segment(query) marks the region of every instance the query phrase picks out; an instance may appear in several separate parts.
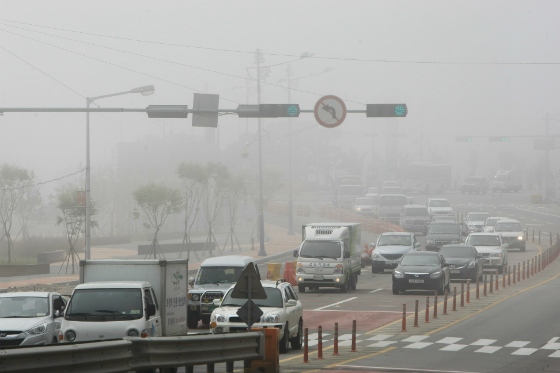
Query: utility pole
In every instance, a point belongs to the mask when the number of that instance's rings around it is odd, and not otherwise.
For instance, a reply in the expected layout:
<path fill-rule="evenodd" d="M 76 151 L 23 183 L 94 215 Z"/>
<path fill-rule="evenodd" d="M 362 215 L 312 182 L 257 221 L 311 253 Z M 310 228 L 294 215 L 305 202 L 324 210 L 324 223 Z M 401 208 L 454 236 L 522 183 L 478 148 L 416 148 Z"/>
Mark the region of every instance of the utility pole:
<path fill-rule="evenodd" d="M 261 119 L 259 116 L 258 121 L 258 136 L 259 166 L 259 191 L 258 214 L 259 236 L 260 245 L 258 256 L 268 256 L 265 250 L 264 229 L 263 197 L 262 186 L 263 182 L 262 177 L 262 140 L 261 123 Z M 255 57 L 257 66 L 257 104 L 260 105 L 261 103 L 261 61 L 262 57 L 261 50 L 257 49 Z"/>
<path fill-rule="evenodd" d="M 289 193 L 288 210 L 288 235 L 295 235 L 293 228 L 293 205 L 292 182 L 292 167 L 291 138 L 292 134 L 291 129 L 291 118 L 288 118 L 288 148 L 289 152 L 288 161 L 289 168 L 288 173 L 288 189 Z M 290 64 L 287 65 L 288 85 L 288 103 L 292 103 L 291 102 L 292 69 Z"/>

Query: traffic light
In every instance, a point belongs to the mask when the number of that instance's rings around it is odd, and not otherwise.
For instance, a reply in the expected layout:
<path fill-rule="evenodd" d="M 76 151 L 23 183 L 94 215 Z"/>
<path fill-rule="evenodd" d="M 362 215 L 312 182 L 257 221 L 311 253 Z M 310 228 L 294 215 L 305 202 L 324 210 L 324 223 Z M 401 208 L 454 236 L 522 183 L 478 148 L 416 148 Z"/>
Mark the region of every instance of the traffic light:
<path fill-rule="evenodd" d="M 300 111 L 299 104 L 261 104 L 259 105 L 239 105 L 238 110 L 252 110 L 249 112 L 238 112 L 238 116 L 241 118 L 268 118 L 291 117 L 299 117 Z"/>
<path fill-rule="evenodd" d="M 457 136 L 456 139 L 456 141 L 463 142 L 472 142 L 473 140 L 473 138 L 468 136 Z"/>
<path fill-rule="evenodd" d="M 505 142 L 509 141 L 509 137 L 505 136 L 495 136 L 493 137 L 489 137 L 489 141 L 496 142 Z"/>
<path fill-rule="evenodd" d="M 408 112 L 406 104 L 366 104 L 366 117 L 406 117 Z"/>

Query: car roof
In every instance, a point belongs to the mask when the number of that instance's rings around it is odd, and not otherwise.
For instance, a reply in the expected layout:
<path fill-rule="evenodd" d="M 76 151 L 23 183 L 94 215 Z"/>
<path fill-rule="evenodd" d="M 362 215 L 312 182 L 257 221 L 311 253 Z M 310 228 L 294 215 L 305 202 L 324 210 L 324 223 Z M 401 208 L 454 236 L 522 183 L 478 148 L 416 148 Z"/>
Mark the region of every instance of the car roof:
<path fill-rule="evenodd" d="M 503 222 L 512 223 L 521 223 L 518 220 L 509 218 L 505 218 L 503 219 L 501 218 L 497 221 L 501 223 Z"/>
<path fill-rule="evenodd" d="M 254 258 L 247 256 L 233 255 L 228 256 L 224 256 L 211 258 L 206 259 L 201 265 L 201 267 L 214 266 L 221 266 L 240 267 L 244 267 L 251 262 L 254 262 Z"/>
<path fill-rule="evenodd" d="M 9 293 L 4 293 L 0 294 L 0 297 L 11 297 L 9 298 L 16 297 L 38 297 L 45 298 L 49 296 L 50 292 L 11 292 Z"/>
<path fill-rule="evenodd" d="M 457 225 L 459 224 L 455 221 L 447 220 L 435 220 L 430 224 L 435 225 Z"/>
<path fill-rule="evenodd" d="M 477 232 L 475 233 L 470 233 L 469 236 L 500 236 L 500 234 L 499 233 L 487 232 Z"/>
<path fill-rule="evenodd" d="M 83 289 L 112 288 L 110 289 L 129 288 L 138 288 L 151 287 L 151 283 L 144 281 L 107 281 L 105 282 L 101 281 L 99 282 L 91 282 L 77 285 L 76 288 Z"/>
<path fill-rule="evenodd" d="M 403 194 L 386 194 L 384 193 L 380 195 L 380 197 L 387 196 L 397 196 L 401 197 L 401 196 L 406 198 L 407 197 Z"/>
<path fill-rule="evenodd" d="M 389 236 L 398 235 L 409 236 L 413 234 L 409 232 L 385 232 L 380 235 L 381 236 Z"/>
<path fill-rule="evenodd" d="M 471 245 L 461 244 L 447 244 L 449 245 L 444 245 L 440 248 L 442 249 L 447 248 L 471 248 L 476 250 L 476 248 L 475 247 Z"/>
<path fill-rule="evenodd" d="M 482 212 L 482 211 L 480 212 L 469 212 L 468 215 L 475 214 L 486 214 L 490 215 L 490 213 L 486 212 Z"/>
<path fill-rule="evenodd" d="M 510 218 L 504 217 L 490 216 L 486 219 L 508 219 Z"/>
<path fill-rule="evenodd" d="M 432 251 L 410 251 L 405 254 L 405 255 L 422 256 L 437 256 L 438 254 L 438 252 Z"/>
<path fill-rule="evenodd" d="M 404 208 L 428 208 L 425 205 L 421 204 L 412 204 L 408 205 L 405 205 Z M 406 197 L 409 198 L 414 198 L 412 197 Z"/>
<path fill-rule="evenodd" d="M 431 200 L 442 200 L 449 201 L 447 199 L 443 198 L 429 198 L 429 202 Z"/>

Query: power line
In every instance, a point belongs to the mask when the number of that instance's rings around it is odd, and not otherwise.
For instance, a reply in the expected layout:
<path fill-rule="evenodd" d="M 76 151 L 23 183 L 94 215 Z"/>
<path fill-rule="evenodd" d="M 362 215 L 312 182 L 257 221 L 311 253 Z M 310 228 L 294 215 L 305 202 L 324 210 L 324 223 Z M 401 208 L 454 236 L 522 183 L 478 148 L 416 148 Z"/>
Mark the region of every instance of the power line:
<path fill-rule="evenodd" d="M 137 53 L 97 44 L 74 39 L 64 37 L 39 31 L 29 29 L 15 26 L 8 25 L 4 23 L 0 23 L 3 25 L 37 33 L 49 36 L 71 41 L 84 44 L 115 51 L 136 56 L 150 59 L 158 61 L 182 66 L 199 70 L 243 80 L 255 81 L 255 79 L 209 69 L 191 65 L 183 63 Z M 323 96 L 324 94 L 308 91 L 296 88 L 291 88 L 292 90 L 318 96 Z M 260 83 L 270 86 L 286 89 L 289 87 L 278 84 L 263 81 Z M 0 29 L 2 31 L 43 43 L 44 42 L 2 29 Z M 345 99 L 345 101 L 363 105 L 363 103 Z M 239 103 L 231 100 L 223 99 L 232 102 Z M 51 45 L 46 43 L 44 44 Z"/>
<path fill-rule="evenodd" d="M 388 63 L 417 64 L 448 65 L 560 65 L 560 62 L 459 62 L 437 61 L 403 60 L 373 59 L 352 58 L 344 57 L 322 56 L 309 56 L 305 58 L 346 61 L 361 62 Z M 254 51 L 250 51 L 230 49 L 206 47 L 193 45 L 173 43 L 146 40 L 122 37 L 72 30 L 22 22 L 14 21 L 0 18 L 0 20 L 8 22 L 27 25 L 35 27 L 44 28 L 93 36 L 151 44 L 169 46 L 197 49 L 233 53 L 250 54 L 254 54 Z M 278 53 L 263 53 L 263 55 L 286 57 L 295 58 L 300 58 L 301 56 L 292 54 Z"/>
<path fill-rule="evenodd" d="M 35 187 L 40 185 L 44 185 L 52 182 L 57 181 L 73 176 L 82 172 L 86 170 L 86 168 L 80 170 L 70 174 L 43 182 L 39 182 L 35 184 L 30 184 L 12 188 L 0 188 L 0 191 L 16 190 L 19 189 Z"/>

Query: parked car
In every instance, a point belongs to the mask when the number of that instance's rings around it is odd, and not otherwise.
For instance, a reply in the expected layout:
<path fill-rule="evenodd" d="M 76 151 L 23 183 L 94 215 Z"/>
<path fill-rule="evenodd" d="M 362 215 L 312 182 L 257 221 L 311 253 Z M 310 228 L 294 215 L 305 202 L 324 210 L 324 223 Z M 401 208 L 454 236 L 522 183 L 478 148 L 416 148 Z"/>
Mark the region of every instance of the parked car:
<path fill-rule="evenodd" d="M 378 187 L 369 187 L 368 189 L 367 187 L 366 197 L 369 197 L 378 196 L 379 192 Z"/>
<path fill-rule="evenodd" d="M 452 244 L 457 244 L 461 243 L 461 235 L 459 227 L 456 222 L 440 221 L 436 221 L 431 223 L 428 232 L 426 236 L 426 240 L 425 251 L 439 251 L 443 245 Z"/>
<path fill-rule="evenodd" d="M 509 219 L 506 217 L 488 217 L 485 222 L 484 227 L 484 232 L 492 232 L 494 231 L 494 227 L 497 221 L 501 219 Z"/>
<path fill-rule="evenodd" d="M 294 290 L 290 284 L 281 280 L 275 282 L 271 281 L 261 281 L 263 287 L 268 299 L 254 299 L 253 302 L 262 310 L 263 314 L 258 323 L 254 324 L 255 327 L 264 328 L 272 328 L 274 327 L 279 329 L 279 349 L 281 353 L 287 353 L 289 344 L 291 344 L 292 349 L 297 350 L 301 349 L 303 338 L 303 307 Z M 247 331 L 247 326 L 236 313 L 240 307 L 247 303 L 245 299 L 232 298 L 231 295 L 234 285 L 228 291 L 222 300 L 218 299 L 214 300 L 214 304 L 218 306 L 213 312 L 211 318 L 211 331 L 214 333 L 225 333 Z"/>
<path fill-rule="evenodd" d="M 431 220 L 426 206 L 418 204 L 412 204 L 403 206 L 401 211 L 400 218 L 400 226 L 406 230 L 412 232 L 421 232 L 425 234 L 427 233 Z"/>
<path fill-rule="evenodd" d="M 59 333 L 61 326 L 61 317 L 66 306 L 66 301 L 59 293 L 45 292 L 12 292 L 0 294 L 0 348 L 12 346 L 25 346 L 55 344 L 59 342 Z"/>
<path fill-rule="evenodd" d="M 408 206 L 409 205 L 415 204 L 415 200 L 414 197 L 409 197 L 407 196 L 406 198 Z"/>
<path fill-rule="evenodd" d="M 420 245 L 413 234 L 408 232 L 387 232 L 380 235 L 375 246 L 376 248 L 372 253 L 372 273 L 382 273 L 386 269 L 393 269 L 397 267 L 399 261 L 403 255 L 410 251 L 419 249 Z"/>
<path fill-rule="evenodd" d="M 474 283 L 478 279 L 482 279 L 483 273 L 483 269 L 482 256 L 477 252 L 476 247 L 462 244 L 458 244 L 456 245 L 445 245 L 441 248 L 440 253 L 444 258 L 446 262 L 449 266 L 451 278 L 464 279 L 469 279 Z"/>
<path fill-rule="evenodd" d="M 454 212 L 448 200 L 440 198 L 430 198 L 428 201 L 428 210 L 431 216 L 442 215 L 453 215 L 454 217 Z"/>
<path fill-rule="evenodd" d="M 505 267 L 507 267 L 508 261 L 508 254 L 507 250 L 508 244 L 504 244 L 502 241 L 501 235 L 497 233 L 471 233 L 467 238 L 465 242 L 466 245 L 470 245 L 475 247 L 482 257 L 483 265 L 483 269 L 498 269 L 499 274 L 502 274 Z"/>
<path fill-rule="evenodd" d="M 503 242 L 508 244 L 508 249 L 514 248 L 519 248 L 523 253 L 526 249 L 526 238 L 521 224 L 518 220 L 512 219 L 501 219 L 497 221 L 494 227 L 494 232 L 500 234 Z"/>
<path fill-rule="evenodd" d="M 522 187 L 522 175 L 520 171 L 514 170 L 498 170 L 491 183 L 491 188 L 493 192 L 518 192 Z"/>
<path fill-rule="evenodd" d="M 247 256 L 242 256 L 233 255 L 229 256 L 223 256 L 206 259 L 201 265 L 197 273 L 195 278 L 189 278 L 190 289 L 187 296 L 188 310 L 187 324 L 190 329 L 197 328 L 199 320 L 204 324 L 209 324 L 211 314 L 214 308 L 213 300 L 223 298 L 225 292 L 234 284 L 238 281 L 239 277 L 247 265 L 252 262 L 254 263 L 254 258 Z M 258 265 L 255 264 L 255 270 L 259 273 Z"/>
<path fill-rule="evenodd" d="M 374 199 L 372 198 L 365 198 L 361 197 L 363 198 L 357 198 L 354 203 L 353 206 L 354 212 L 361 215 L 365 215 L 369 216 L 373 215 L 373 211 L 376 204 Z"/>
<path fill-rule="evenodd" d="M 476 176 L 477 177 L 469 177 L 465 179 L 461 187 L 462 194 L 469 193 L 477 193 L 484 194 L 488 191 L 489 184 L 488 180 L 484 177 L 480 177 Z"/>
<path fill-rule="evenodd" d="M 393 271 L 392 278 L 392 291 L 395 295 L 407 290 L 437 290 L 439 295 L 443 295 L 446 289 L 449 290 L 450 286 L 450 271 L 444 258 L 440 253 L 420 251 L 411 251 L 404 255 L 397 268 Z"/>
<path fill-rule="evenodd" d="M 461 225 L 462 231 L 466 237 L 469 233 L 479 232 L 484 232 L 484 226 L 486 219 L 491 215 L 486 212 L 471 212 L 466 215 Z"/>
<path fill-rule="evenodd" d="M 376 207 L 375 215 L 377 215 L 379 219 L 390 222 L 394 224 L 399 224 L 400 216 L 401 211 L 403 206 L 407 205 L 406 196 L 401 194 L 381 194 L 380 196 L 379 203 Z"/>
<path fill-rule="evenodd" d="M 401 188 L 397 186 L 383 186 L 382 189 L 382 194 L 401 194 Z"/>

